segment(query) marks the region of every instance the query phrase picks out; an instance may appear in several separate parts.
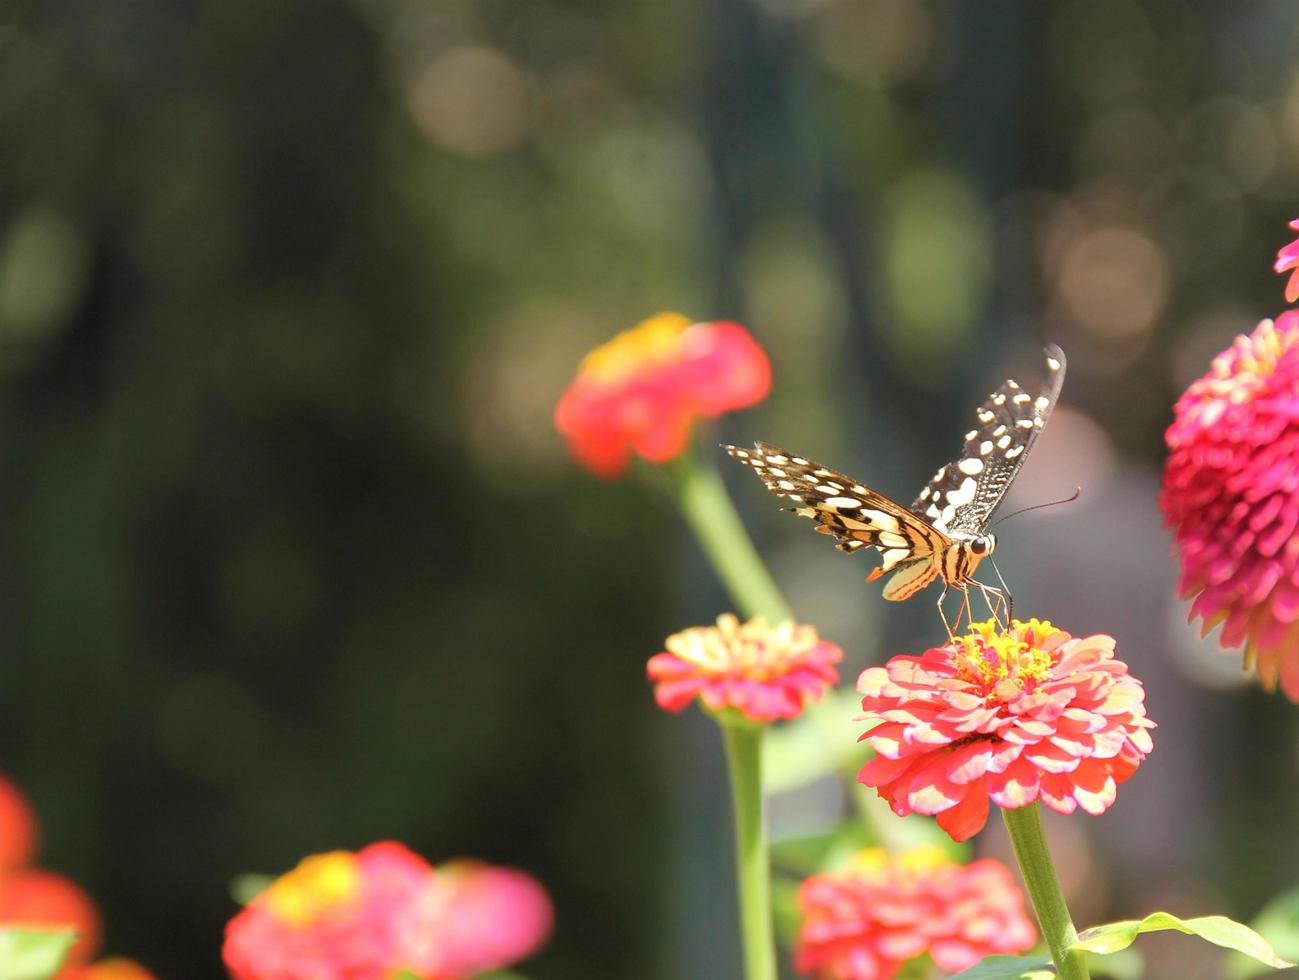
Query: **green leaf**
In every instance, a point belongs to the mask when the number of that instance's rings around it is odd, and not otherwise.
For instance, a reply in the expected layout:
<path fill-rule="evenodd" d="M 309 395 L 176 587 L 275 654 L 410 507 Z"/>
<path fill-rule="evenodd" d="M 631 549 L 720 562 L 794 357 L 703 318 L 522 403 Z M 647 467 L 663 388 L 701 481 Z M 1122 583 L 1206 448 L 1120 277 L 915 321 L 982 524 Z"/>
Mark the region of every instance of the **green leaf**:
<path fill-rule="evenodd" d="M 0 980 L 47 980 L 59 971 L 69 950 L 77 939 L 75 930 L 67 929 L 51 931 L 41 931 L 22 929 L 0 929 Z"/>
<path fill-rule="evenodd" d="M 1092 977 L 1107 977 L 1113 980 L 1146 980 L 1145 959 L 1137 949 L 1131 947 L 1127 949 L 1105 955 L 1093 953 L 1086 954 L 1088 968 Z"/>
<path fill-rule="evenodd" d="M 1270 901 L 1253 921 L 1251 927 L 1267 937 L 1280 956 L 1290 959 L 1299 959 L 1299 889 L 1293 889 L 1277 896 Z M 1231 953 L 1225 965 L 1225 973 L 1235 980 L 1243 980 L 1261 973 L 1258 963 L 1238 953 Z"/>
<path fill-rule="evenodd" d="M 270 886 L 275 880 L 274 876 L 254 874 L 243 874 L 235 877 L 231 882 L 229 887 L 230 893 L 234 900 L 241 905 L 247 905 Z"/>
<path fill-rule="evenodd" d="M 1200 937 L 1216 945 L 1238 951 L 1272 967 L 1285 968 L 1295 965 L 1278 956 L 1267 942 L 1249 927 L 1222 916 L 1205 916 L 1185 920 L 1164 912 L 1155 912 L 1141 920 L 1128 920 L 1090 928 L 1080 934 L 1075 947 L 1091 952 L 1105 954 L 1128 948 L 1139 934 L 1156 931 L 1173 930 Z"/>
<path fill-rule="evenodd" d="M 1050 959 L 1039 956 L 991 956 L 972 967 L 949 978 L 949 980 L 1052 980 L 1056 975 Z"/>

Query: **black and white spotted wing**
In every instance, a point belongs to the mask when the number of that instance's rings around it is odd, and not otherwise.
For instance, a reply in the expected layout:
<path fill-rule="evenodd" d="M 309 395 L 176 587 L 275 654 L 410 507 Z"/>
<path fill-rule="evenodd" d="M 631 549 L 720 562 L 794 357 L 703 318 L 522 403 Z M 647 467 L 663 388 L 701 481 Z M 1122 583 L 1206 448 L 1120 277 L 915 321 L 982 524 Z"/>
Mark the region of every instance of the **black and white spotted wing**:
<path fill-rule="evenodd" d="M 799 505 L 790 510 L 817 521 L 817 531 L 835 536 L 839 550 L 853 552 L 872 546 L 881 552 L 883 565 L 872 573 L 870 581 L 904 564 L 924 562 L 926 568 L 885 591 L 888 598 L 905 598 L 937 577 L 942 553 L 953 543 L 927 520 L 889 498 L 840 473 L 760 441 L 751 450 L 730 446 L 723 447 L 735 460 L 754 469 L 770 491 Z M 905 595 L 897 594 L 904 584 L 912 587 Z"/>
<path fill-rule="evenodd" d="M 1066 369 L 1065 355 L 1055 344 L 1045 348 L 1047 377 L 1038 396 L 1029 395 L 1015 380 L 1007 380 L 992 393 L 976 412 L 977 426 L 966 434 L 961 457 L 940 468 L 910 508 L 947 534 L 984 535 L 993 514 L 1022 467 L 1054 407 L 1062 387 Z"/>

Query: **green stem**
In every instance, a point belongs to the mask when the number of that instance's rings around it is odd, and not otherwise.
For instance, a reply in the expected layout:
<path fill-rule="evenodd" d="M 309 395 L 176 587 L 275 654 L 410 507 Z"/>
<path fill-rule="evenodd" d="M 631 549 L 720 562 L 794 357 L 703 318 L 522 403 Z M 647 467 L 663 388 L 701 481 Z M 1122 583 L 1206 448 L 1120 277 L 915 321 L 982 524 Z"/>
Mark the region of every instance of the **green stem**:
<path fill-rule="evenodd" d="M 793 618 L 791 611 L 754 547 L 715 467 L 702 464 L 693 448 L 667 467 L 675 486 L 679 503 L 687 520 L 731 597 L 746 618 L 761 614 L 774 624 Z"/>
<path fill-rule="evenodd" d="M 761 758 L 763 729 L 740 722 L 721 721 L 726 750 L 734 811 L 741 928 L 746 980 L 777 980 L 770 898 L 770 874 L 764 828 L 761 782 Z"/>
<path fill-rule="evenodd" d="M 1067 980 L 1090 980 L 1084 952 L 1072 948 L 1077 939 L 1077 934 L 1069 913 L 1045 842 L 1039 804 L 1035 802 L 1028 806 L 1001 811 L 1010 836 L 1014 851 L 1039 923 L 1052 955 L 1058 976 Z"/>

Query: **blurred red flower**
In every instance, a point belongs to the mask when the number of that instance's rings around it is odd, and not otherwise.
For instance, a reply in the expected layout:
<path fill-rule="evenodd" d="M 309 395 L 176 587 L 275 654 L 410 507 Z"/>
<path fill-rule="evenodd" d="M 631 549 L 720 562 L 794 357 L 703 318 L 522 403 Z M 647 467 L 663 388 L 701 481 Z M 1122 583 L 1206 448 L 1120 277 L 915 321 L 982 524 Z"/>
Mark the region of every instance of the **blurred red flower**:
<path fill-rule="evenodd" d="M 838 671 L 832 666 L 843 658 L 842 648 L 820 639 L 814 627 L 786 622 L 772 628 L 761 615 L 742 625 L 732 613 L 720 616 L 715 627 L 694 627 L 668 637 L 665 650 L 648 661 L 648 678 L 655 683 L 655 701 L 667 711 L 680 711 L 698 697 L 714 712 L 729 707 L 740 710 L 750 721 L 763 722 L 798 717 L 807 702 L 819 699 L 827 688 L 838 683 Z"/>
<path fill-rule="evenodd" d="M 111 958 L 89 965 L 80 967 L 61 975 L 61 980 L 158 980 L 155 976 L 139 964 L 129 959 Z"/>
<path fill-rule="evenodd" d="M 555 409 L 555 425 L 568 441 L 571 453 L 582 466 L 602 477 L 616 477 L 626 470 L 632 451 L 652 462 L 661 463 L 674 459 L 685 449 L 694 421 L 750 406 L 764 398 L 770 389 L 770 366 L 764 351 L 741 325 L 729 322 L 693 323 L 680 313 L 662 313 L 639 324 L 589 353 Z"/>
<path fill-rule="evenodd" d="M 1274 271 L 1278 273 L 1291 272 L 1285 288 L 1285 298 L 1287 302 L 1294 303 L 1299 297 L 1299 238 L 1279 250 L 1274 265 Z M 1299 219 L 1290 222 L 1288 227 L 1299 232 Z"/>
<path fill-rule="evenodd" d="M 35 859 L 39 834 L 35 813 L 25 794 L 9 779 L 0 775 L 0 873 L 27 866 Z"/>
<path fill-rule="evenodd" d="M 308 857 L 259 896 L 228 923 L 223 958 L 234 980 L 385 980 L 405 969 L 426 980 L 455 980 L 500 967 L 538 947 L 550 928 L 549 903 L 539 885 L 522 873 L 482 868 L 469 874 L 454 864 L 445 877 L 399 843 L 382 841 L 357 852 L 338 851 Z"/>
<path fill-rule="evenodd" d="M 82 889 L 66 878 L 53 872 L 38 870 L 22 870 L 0 876 L 0 927 L 17 927 L 37 929 L 74 928 L 79 938 L 70 952 L 63 971 L 59 975 L 61 980 L 70 974 L 71 969 L 89 961 L 99 948 L 102 932 L 101 920 L 95 905 Z"/>
<path fill-rule="evenodd" d="M 1114 655 L 1114 639 L 1101 635 L 1077 639 L 1045 622 L 1033 619 L 1001 632 L 995 620 L 973 625 L 970 633 L 919 657 L 897 656 L 882 667 L 867 668 L 857 681 L 866 720 L 872 725 L 863 735 L 877 754 L 859 770 L 858 781 L 875 788 L 897 814 L 928 813 L 956 840 L 966 840 L 985 826 L 989 800 L 1006 809 L 1019 808 L 1038 799 L 1059 813 L 1072 813 L 1077 806 L 1094 815 L 1104 812 L 1115 800 L 1117 785 L 1130 777 L 1152 747 L 1142 685 Z"/>
<path fill-rule="evenodd" d="M 861 851 L 846 870 L 810 877 L 800 885 L 797 899 L 802 921 L 795 957 L 795 971 L 826 980 L 891 980 L 908 960 L 927 954 L 943 972 L 959 972 L 990 955 L 1022 953 L 1036 942 L 1035 928 L 1025 913 L 1024 896 L 1010 871 L 997 860 L 981 860 L 962 867 L 934 847 L 919 847 L 891 857 L 881 847 Z"/>
<path fill-rule="evenodd" d="M 1256 666 L 1262 685 L 1273 691 L 1279 683 L 1288 698 L 1299 703 L 1299 312 L 1289 311 L 1274 321 L 1264 319 L 1250 336 L 1241 336 L 1212 362 L 1211 370 L 1187 389 L 1174 408 L 1174 421 L 1165 435 L 1169 450 L 1160 502 L 1167 525 L 1174 529 L 1182 566 L 1180 590 L 1183 597 L 1196 596 L 1189 615 L 1201 617 L 1204 634 L 1223 622 L 1221 641 L 1226 647 L 1244 645 L 1246 667 Z"/>

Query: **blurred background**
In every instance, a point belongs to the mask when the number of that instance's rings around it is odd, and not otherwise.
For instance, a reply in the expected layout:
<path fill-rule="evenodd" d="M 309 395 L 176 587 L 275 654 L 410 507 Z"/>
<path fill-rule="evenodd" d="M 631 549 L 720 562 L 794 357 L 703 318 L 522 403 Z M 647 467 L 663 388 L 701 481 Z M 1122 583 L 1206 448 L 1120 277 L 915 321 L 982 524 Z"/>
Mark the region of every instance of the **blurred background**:
<path fill-rule="evenodd" d="M 548 950 L 522 968 L 536 978 L 728 977 L 737 962 L 724 768 L 714 728 L 694 711 L 673 719 L 654 709 L 643 666 L 667 634 L 729 607 L 653 472 L 603 484 L 570 464 L 549 415 L 585 350 L 660 308 L 745 322 L 772 356 L 776 383 L 768 402 L 703 434 L 704 444 L 760 437 L 827 462 L 905 501 L 956 451 L 978 401 L 1008 374 L 1035 386 L 1046 339 L 1070 355 L 1064 397 L 1007 507 L 1083 492 L 1078 502 L 1002 526 L 998 558 L 1023 612 L 1046 615 L 1075 633 L 1108 632 L 1147 688 L 1157 750 L 1104 818 L 1053 822 L 1080 924 L 1152 910 L 1250 916 L 1299 876 L 1296 708 L 1245 683 L 1238 663 L 1187 627 L 1155 501 L 1171 402 L 1235 334 L 1282 310 L 1282 281 L 1269 270 L 1299 205 L 1299 8 L 1283 0 L 1231 4 L 1117 0 L 949 5 L 918 0 L 280 0 L 28 0 L 0 10 L 0 766 L 30 792 L 45 824 L 44 864 L 80 880 L 105 909 L 109 952 L 133 955 L 167 978 L 217 978 L 234 874 L 285 871 L 306 853 L 399 837 L 434 862 L 467 854 L 533 871 L 553 893 L 559 925 Z M 844 676 L 933 639 L 932 599 L 894 606 L 861 582 L 868 565 L 836 553 L 735 466 L 725 472 L 753 533 L 800 614 L 848 651 Z M 813 784 L 775 800 L 776 834 L 814 832 L 836 817 L 835 790 Z M 1152 976 L 1216 977 L 1218 959 L 1190 939 L 1145 942 Z M 1004 830 L 993 820 L 977 849 L 1005 854 Z"/>

